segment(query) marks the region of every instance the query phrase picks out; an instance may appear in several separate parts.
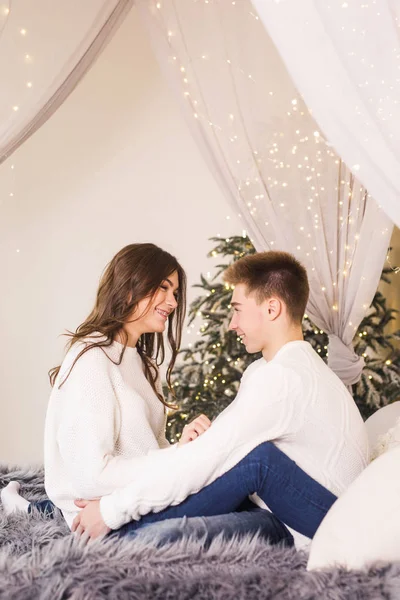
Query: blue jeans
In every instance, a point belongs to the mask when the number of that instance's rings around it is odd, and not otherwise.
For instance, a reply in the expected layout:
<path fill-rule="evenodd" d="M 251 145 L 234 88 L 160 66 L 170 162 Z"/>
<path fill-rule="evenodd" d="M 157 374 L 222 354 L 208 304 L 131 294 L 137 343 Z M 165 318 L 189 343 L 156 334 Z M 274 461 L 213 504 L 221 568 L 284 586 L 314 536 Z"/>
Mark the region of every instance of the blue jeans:
<path fill-rule="evenodd" d="M 190 538 L 200 540 L 204 548 L 208 548 L 213 540 L 218 537 L 226 541 L 244 536 L 252 536 L 257 535 L 272 545 L 279 544 L 283 546 L 290 547 L 294 545 L 294 539 L 289 531 L 270 511 L 259 508 L 249 501 L 250 506 L 248 510 L 243 509 L 232 513 L 207 517 L 189 517 L 176 518 L 143 525 L 137 529 L 132 531 L 123 528 L 109 535 L 133 539 L 161 547 L 167 544 Z"/>
<path fill-rule="evenodd" d="M 251 533 L 256 531 L 258 517 L 261 521 L 257 528 L 266 532 L 267 520 L 271 525 L 271 530 L 277 525 L 276 519 L 308 537 L 312 538 L 325 515 L 336 499 L 333 494 L 310 477 L 271 442 L 265 442 L 256 448 L 230 470 L 212 483 L 176 506 L 171 506 L 157 513 L 150 513 L 144 516 L 138 521 L 131 521 L 112 534 L 120 536 L 131 535 L 140 529 L 164 520 L 199 517 L 211 518 L 219 516 L 211 522 L 214 531 L 218 528 L 217 524 L 238 510 L 251 493 L 257 493 L 269 507 L 274 514 L 270 517 L 268 512 L 261 513 L 255 512 L 247 523 L 252 525 Z M 288 530 L 283 526 L 282 535 L 287 536 Z M 202 526 L 208 525 L 203 519 Z M 36 502 L 35 507 L 42 509 Z"/>
<path fill-rule="evenodd" d="M 29 503 L 28 510 L 28 514 L 32 514 L 35 509 L 46 516 L 52 518 L 55 516 L 55 512 L 58 511 L 57 507 L 49 500 L 44 500 L 40 501 L 33 501 Z"/>
<path fill-rule="evenodd" d="M 235 512 L 248 496 L 255 493 L 266 503 L 274 515 L 286 525 L 311 539 L 336 498 L 332 493 L 314 480 L 301 469 L 271 442 L 265 442 L 253 450 L 233 468 L 197 493 L 193 494 L 178 505 L 169 507 L 159 512 L 146 514 L 138 521 L 131 521 L 118 530 L 119 535 L 125 535 L 148 524 L 170 519 L 186 517 L 208 517 Z"/>

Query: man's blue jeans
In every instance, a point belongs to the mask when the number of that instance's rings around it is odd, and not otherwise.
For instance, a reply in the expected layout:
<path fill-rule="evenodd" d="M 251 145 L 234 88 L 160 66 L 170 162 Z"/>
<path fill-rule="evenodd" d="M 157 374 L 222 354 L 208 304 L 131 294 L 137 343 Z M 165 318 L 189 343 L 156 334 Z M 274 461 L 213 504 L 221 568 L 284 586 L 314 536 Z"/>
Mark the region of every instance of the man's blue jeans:
<path fill-rule="evenodd" d="M 197 493 L 190 496 L 178 505 L 169 507 L 159 512 L 146 514 L 138 521 L 132 521 L 121 527 L 118 535 L 125 535 L 146 525 L 168 519 L 187 517 L 210 517 L 235 512 L 250 494 L 256 493 L 268 506 L 274 515 L 283 523 L 309 538 L 313 537 L 322 520 L 336 499 L 333 494 L 310 477 L 271 442 L 265 442 L 253 450 L 233 468 Z"/>
<path fill-rule="evenodd" d="M 261 525 L 258 527 L 267 538 L 268 520 L 271 525 L 271 530 L 277 526 L 276 519 L 281 520 L 283 538 L 289 533 L 283 523 L 312 539 L 319 525 L 336 498 L 333 494 L 310 477 L 272 443 L 267 441 L 257 447 L 229 471 L 197 493 L 190 496 L 177 506 L 171 506 L 157 513 L 150 513 L 144 516 L 138 521 L 131 521 L 112 534 L 120 536 L 132 535 L 140 529 L 164 520 L 200 517 L 214 518 L 210 524 L 216 532 L 218 528 L 218 516 L 221 523 L 240 508 L 249 495 L 256 493 L 269 507 L 273 514 L 255 512 L 247 523 L 251 526 L 250 534 L 257 530 L 257 519 L 259 515 Z M 237 515 L 240 521 L 240 512 L 233 518 L 237 524 Z M 242 518 L 245 522 L 247 514 Z M 203 527 L 207 523 L 201 521 Z"/>

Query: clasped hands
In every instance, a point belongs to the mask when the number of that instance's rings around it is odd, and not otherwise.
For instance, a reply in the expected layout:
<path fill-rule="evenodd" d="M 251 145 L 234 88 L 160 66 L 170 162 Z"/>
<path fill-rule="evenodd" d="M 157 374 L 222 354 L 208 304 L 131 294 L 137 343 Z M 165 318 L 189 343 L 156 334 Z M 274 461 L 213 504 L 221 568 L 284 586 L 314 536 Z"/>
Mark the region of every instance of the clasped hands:
<path fill-rule="evenodd" d="M 77 499 L 74 503 L 77 507 L 81 509 L 79 513 L 74 519 L 71 530 L 78 537 L 86 541 L 90 539 L 94 539 L 103 537 L 108 534 L 111 530 L 105 523 L 102 517 L 100 509 L 100 499 L 92 500 Z M 194 440 L 201 435 L 210 427 L 211 423 L 207 416 L 202 414 L 184 427 L 182 433 L 178 446 L 181 446 Z"/>

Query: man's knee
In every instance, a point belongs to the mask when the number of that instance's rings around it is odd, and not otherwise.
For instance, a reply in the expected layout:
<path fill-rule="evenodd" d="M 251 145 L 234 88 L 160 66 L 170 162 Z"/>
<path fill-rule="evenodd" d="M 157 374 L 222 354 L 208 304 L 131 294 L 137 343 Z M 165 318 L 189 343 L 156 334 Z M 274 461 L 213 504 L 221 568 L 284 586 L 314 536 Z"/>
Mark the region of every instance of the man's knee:
<path fill-rule="evenodd" d="M 272 459 L 280 454 L 280 452 L 275 445 L 271 442 L 263 442 L 251 451 L 248 456 L 252 458 L 261 459 L 264 461 L 269 461 L 267 460 Z"/>

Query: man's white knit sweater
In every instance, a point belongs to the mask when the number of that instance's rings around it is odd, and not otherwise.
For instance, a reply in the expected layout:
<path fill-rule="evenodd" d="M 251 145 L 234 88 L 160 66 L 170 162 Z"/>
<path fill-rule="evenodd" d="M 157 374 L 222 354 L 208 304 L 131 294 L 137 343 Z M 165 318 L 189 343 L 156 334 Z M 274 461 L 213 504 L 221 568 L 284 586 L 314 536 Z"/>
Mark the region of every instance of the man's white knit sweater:
<path fill-rule="evenodd" d="M 237 397 L 220 415 L 206 432 L 196 440 L 181 447 L 174 447 L 146 456 L 140 461 L 132 461 L 131 483 L 102 498 L 100 508 L 105 523 L 113 530 L 131 520 L 136 520 L 150 511 L 157 512 L 171 505 L 175 505 L 212 482 L 231 468 L 263 441 L 272 441 L 313 478 L 335 494 L 340 495 L 367 465 L 369 457 L 367 434 L 360 413 L 347 389 L 307 342 L 295 341 L 285 344 L 270 362 L 261 359 L 252 364 L 244 374 Z"/>
<path fill-rule="evenodd" d="M 96 348 L 90 349 L 78 359 L 68 378 L 59 390 L 58 387 L 68 373 L 73 362 L 81 350 L 85 347 L 85 343 L 75 344 L 65 357 L 58 378 L 51 394 L 46 417 L 44 454 L 45 464 L 45 485 L 48 496 L 62 511 L 69 527 L 78 511 L 73 501 L 78 498 L 99 498 L 134 480 L 134 465 L 150 452 L 170 446 L 165 437 L 165 409 L 144 375 L 142 361 L 136 349 L 127 347 L 120 365 L 114 364 L 108 356 L 118 363 L 123 346 L 115 341 L 112 346 L 103 350 Z M 86 342 L 94 342 L 94 337 Z"/>

